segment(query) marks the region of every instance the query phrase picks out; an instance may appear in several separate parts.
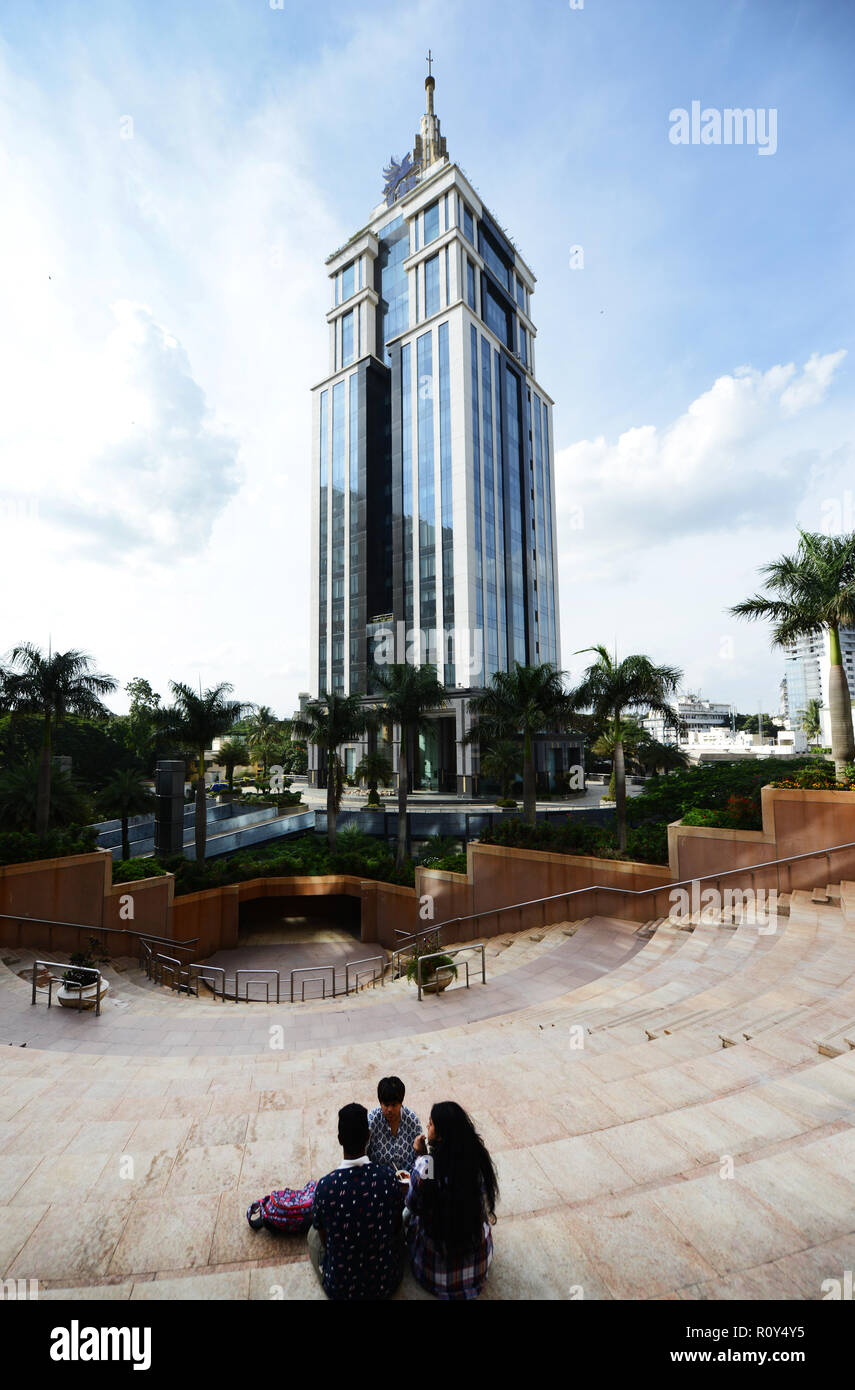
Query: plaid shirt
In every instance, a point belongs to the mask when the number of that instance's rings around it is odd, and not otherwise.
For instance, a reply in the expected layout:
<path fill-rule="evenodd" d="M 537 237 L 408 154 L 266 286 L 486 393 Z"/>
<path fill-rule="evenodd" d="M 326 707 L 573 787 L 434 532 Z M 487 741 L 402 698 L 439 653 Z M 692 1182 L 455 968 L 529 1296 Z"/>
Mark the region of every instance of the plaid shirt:
<path fill-rule="evenodd" d="M 484 1221 L 482 1242 L 477 1250 L 451 1259 L 439 1251 L 424 1226 L 421 1214 L 423 1202 L 421 1189 L 426 1168 L 426 1159 L 420 1156 L 413 1167 L 406 1203 L 411 1215 L 408 1231 L 408 1237 L 413 1273 L 420 1285 L 441 1300 L 475 1299 L 482 1292 L 493 1257 L 493 1244 L 489 1221 Z"/>

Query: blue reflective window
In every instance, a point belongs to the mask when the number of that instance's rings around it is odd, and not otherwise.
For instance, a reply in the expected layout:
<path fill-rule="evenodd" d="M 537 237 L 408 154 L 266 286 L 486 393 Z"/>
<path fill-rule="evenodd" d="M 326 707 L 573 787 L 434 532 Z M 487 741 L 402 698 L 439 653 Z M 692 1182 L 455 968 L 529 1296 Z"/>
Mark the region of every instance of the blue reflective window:
<path fill-rule="evenodd" d="M 347 367 L 353 363 L 355 351 L 354 338 L 354 310 L 342 317 L 342 366 Z"/>
<path fill-rule="evenodd" d="M 473 263 L 467 259 L 467 300 L 470 308 L 474 311 L 476 310 L 476 292 L 475 269 Z"/>
<path fill-rule="evenodd" d="M 445 631 L 453 629 L 455 618 L 453 543 L 451 416 L 451 389 L 448 323 L 443 323 L 438 330 L 441 504 L 443 575 L 443 623 Z M 451 652 L 446 650 L 444 665 L 444 684 L 450 688 L 456 685 L 453 642 Z"/>
<path fill-rule="evenodd" d="M 438 238 L 440 231 L 440 210 L 438 200 L 424 211 L 424 245 L 426 246 Z"/>
<path fill-rule="evenodd" d="M 440 273 L 439 256 L 434 256 L 425 262 L 425 317 L 428 318 L 440 311 Z"/>
<path fill-rule="evenodd" d="M 505 305 L 494 293 L 489 283 L 484 285 L 483 306 L 483 316 L 487 325 L 506 347 L 513 348 L 511 317 Z"/>
<path fill-rule="evenodd" d="M 402 218 L 398 218 L 383 229 L 380 235 L 378 262 L 380 273 L 380 337 L 383 348 L 409 327 L 409 286 L 407 273 L 402 266 L 409 254 L 409 228 Z M 385 358 L 387 365 L 391 365 L 391 355 L 386 349 Z"/>
<path fill-rule="evenodd" d="M 482 224 L 480 231 L 480 252 L 486 264 L 506 290 L 511 290 L 511 270 L 504 256 Z"/>
<path fill-rule="evenodd" d="M 434 379 L 432 334 L 428 333 L 417 340 L 418 402 L 418 456 L 420 583 L 420 626 L 423 631 L 434 629 L 436 622 L 436 518 L 434 468 Z"/>
<path fill-rule="evenodd" d="M 345 302 L 354 295 L 356 287 L 355 274 L 356 268 L 355 263 L 351 263 L 348 267 L 343 270 L 341 276 L 341 282 L 342 286 L 341 295 L 341 303 Z"/>
<path fill-rule="evenodd" d="M 471 244 L 475 244 L 474 220 L 473 215 L 469 208 L 463 203 L 463 228 L 464 234 Z"/>
<path fill-rule="evenodd" d="M 408 631 L 414 627 L 413 532 L 413 400 L 411 354 L 411 344 L 404 344 L 401 353 L 402 452 L 403 541 L 404 557 L 404 596 L 405 608 L 404 617 Z"/>
<path fill-rule="evenodd" d="M 527 337 L 526 329 L 519 323 L 519 352 L 523 365 L 528 366 Z"/>
<path fill-rule="evenodd" d="M 516 297 L 518 305 L 522 308 L 524 312 L 527 312 L 527 293 L 525 287 L 522 282 L 517 277 L 516 282 Z"/>

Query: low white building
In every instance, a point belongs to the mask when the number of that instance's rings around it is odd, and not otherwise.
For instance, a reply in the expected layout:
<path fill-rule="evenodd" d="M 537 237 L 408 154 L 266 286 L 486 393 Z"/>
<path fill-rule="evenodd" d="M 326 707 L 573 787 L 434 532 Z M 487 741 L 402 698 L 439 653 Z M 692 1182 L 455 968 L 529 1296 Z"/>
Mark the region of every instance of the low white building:
<path fill-rule="evenodd" d="M 692 763 L 715 761 L 732 761 L 749 759 L 777 757 L 788 758 L 804 756 L 809 752 L 807 736 L 801 731 L 779 731 L 775 741 L 761 739 L 759 735 L 743 731 L 732 735 L 729 731 L 711 729 L 692 732 L 680 745 Z"/>
<path fill-rule="evenodd" d="M 641 722 L 647 733 L 660 743 L 675 744 L 685 747 L 693 734 L 700 734 L 712 731 L 729 732 L 732 726 L 732 706 L 703 699 L 695 694 L 676 695 L 668 702 L 685 730 L 677 736 L 675 724 L 670 724 L 664 715 L 649 713 Z"/>

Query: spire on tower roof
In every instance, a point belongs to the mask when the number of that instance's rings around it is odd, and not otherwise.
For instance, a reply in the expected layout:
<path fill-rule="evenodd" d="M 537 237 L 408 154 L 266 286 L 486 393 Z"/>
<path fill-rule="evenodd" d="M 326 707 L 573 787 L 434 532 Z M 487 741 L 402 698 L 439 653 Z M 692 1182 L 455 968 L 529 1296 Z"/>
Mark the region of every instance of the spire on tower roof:
<path fill-rule="evenodd" d="M 426 111 L 421 121 L 420 132 L 416 137 L 414 159 L 420 164 L 423 175 L 435 163 L 447 156 L 447 142 L 441 133 L 441 125 L 434 108 L 435 79 L 432 73 L 433 57 L 431 48 L 427 56 L 428 74 L 425 84 L 426 92 Z"/>

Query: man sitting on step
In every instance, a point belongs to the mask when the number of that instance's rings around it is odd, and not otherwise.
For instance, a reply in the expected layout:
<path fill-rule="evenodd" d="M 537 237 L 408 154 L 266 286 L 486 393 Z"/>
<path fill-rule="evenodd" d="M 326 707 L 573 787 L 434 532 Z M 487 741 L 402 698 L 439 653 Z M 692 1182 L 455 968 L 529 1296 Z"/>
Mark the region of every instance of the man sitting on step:
<path fill-rule="evenodd" d="M 309 1256 L 329 1299 L 340 1301 L 378 1300 L 389 1297 L 400 1284 L 403 1271 L 402 1213 L 404 1190 L 391 1169 L 371 1162 L 366 1153 L 369 1140 L 368 1113 L 362 1105 L 349 1104 L 338 1113 L 338 1137 L 345 1158 L 341 1165 L 318 1182 L 313 1207 L 313 1226 L 309 1233 Z"/>
<path fill-rule="evenodd" d="M 415 1162 L 414 1143 L 423 1131 L 418 1117 L 403 1104 L 405 1093 L 404 1083 L 397 1077 L 385 1077 L 379 1082 L 377 1092 L 379 1106 L 369 1113 L 370 1138 L 367 1153 L 372 1162 L 390 1167 L 394 1171 L 411 1171 Z"/>

